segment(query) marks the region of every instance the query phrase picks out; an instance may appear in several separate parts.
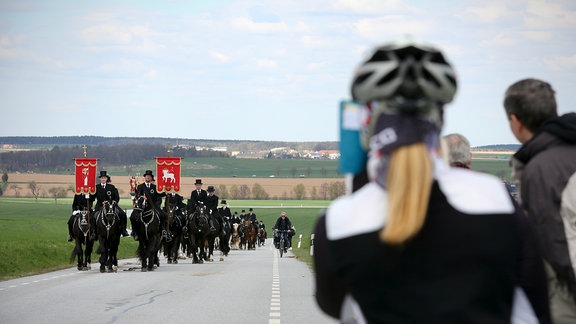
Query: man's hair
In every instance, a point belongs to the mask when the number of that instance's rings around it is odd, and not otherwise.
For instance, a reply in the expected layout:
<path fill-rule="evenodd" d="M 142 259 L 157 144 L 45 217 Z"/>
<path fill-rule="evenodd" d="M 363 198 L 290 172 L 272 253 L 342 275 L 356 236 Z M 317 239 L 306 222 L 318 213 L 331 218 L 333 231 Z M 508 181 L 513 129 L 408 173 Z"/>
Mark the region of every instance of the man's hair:
<path fill-rule="evenodd" d="M 557 106 L 555 98 L 555 92 L 547 82 L 535 79 L 523 79 L 509 86 L 505 94 L 504 107 L 508 117 L 514 114 L 518 120 L 532 132 L 536 132 L 546 120 L 557 117 Z"/>
<path fill-rule="evenodd" d="M 453 166 L 463 165 L 467 166 L 471 163 L 470 144 L 467 138 L 460 134 L 456 133 L 445 135 L 444 139 L 448 149 L 448 157 L 450 165 Z"/>

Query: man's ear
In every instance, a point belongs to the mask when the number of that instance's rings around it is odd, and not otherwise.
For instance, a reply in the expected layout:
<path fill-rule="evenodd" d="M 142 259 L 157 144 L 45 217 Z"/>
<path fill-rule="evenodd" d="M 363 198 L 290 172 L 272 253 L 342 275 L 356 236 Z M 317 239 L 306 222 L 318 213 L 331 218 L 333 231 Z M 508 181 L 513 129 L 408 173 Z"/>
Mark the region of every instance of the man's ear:
<path fill-rule="evenodd" d="M 529 140 L 532 136 L 532 132 L 528 130 L 524 124 L 519 120 L 515 114 L 510 114 L 509 119 L 510 127 L 512 132 L 520 143 L 524 143 Z"/>

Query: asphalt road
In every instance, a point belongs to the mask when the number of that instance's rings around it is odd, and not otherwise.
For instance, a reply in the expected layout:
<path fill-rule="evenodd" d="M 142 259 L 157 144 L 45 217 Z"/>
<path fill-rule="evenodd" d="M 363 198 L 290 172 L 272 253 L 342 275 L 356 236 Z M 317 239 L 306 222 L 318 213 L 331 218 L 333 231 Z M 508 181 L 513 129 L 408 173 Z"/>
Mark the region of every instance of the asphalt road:
<path fill-rule="evenodd" d="M 313 297 L 313 275 L 306 264 L 297 260 L 290 251 L 281 258 L 276 250 L 271 248 L 271 239 L 267 239 L 266 246 L 259 247 L 254 251 L 242 251 L 234 250 L 222 261 L 218 261 L 218 254 L 214 261 L 201 264 L 192 264 L 190 259 L 182 260 L 177 264 L 167 264 L 162 256 L 160 268 L 152 272 L 140 272 L 140 267 L 136 259 L 120 260 L 117 273 L 99 273 L 98 264 L 92 264 L 92 270 L 80 272 L 74 268 L 33 276 L 0 282 L 0 323 L 161 323 L 291 323 L 338 323 L 324 315 L 318 308 Z"/>

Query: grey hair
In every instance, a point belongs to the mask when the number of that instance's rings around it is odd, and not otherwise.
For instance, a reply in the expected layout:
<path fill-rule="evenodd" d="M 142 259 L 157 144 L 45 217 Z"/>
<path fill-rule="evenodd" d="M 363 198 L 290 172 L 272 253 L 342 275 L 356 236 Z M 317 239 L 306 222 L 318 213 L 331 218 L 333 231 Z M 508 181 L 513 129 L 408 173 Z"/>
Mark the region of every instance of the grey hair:
<path fill-rule="evenodd" d="M 443 137 L 445 142 L 448 149 L 448 157 L 450 165 L 454 166 L 455 164 L 459 164 L 468 166 L 471 162 L 470 143 L 467 138 L 460 134 L 456 133 L 452 133 L 447 135 Z"/>

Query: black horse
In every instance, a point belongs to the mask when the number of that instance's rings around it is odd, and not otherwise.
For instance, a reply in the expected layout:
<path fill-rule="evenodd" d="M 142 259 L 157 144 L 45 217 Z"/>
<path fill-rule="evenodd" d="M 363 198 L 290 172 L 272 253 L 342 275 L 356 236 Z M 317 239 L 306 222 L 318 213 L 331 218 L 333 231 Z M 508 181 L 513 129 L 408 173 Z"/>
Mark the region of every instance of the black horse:
<path fill-rule="evenodd" d="M 94 222 L 90 223 L 91 219 L 90 210 L 82 210 L 77 213 L 73 221 L 72 232 L 75 241 L 75 245 L 70 258 L 70 262 L 73 262 L 74 258 L 77 257 L 77 269 L 82 271 L 83 270 L 91 270 L 91 256 L 95 239 L 94 234 L 96 225 Z M 86 246 L 84 251 L 82 245 Z"/>
<path fill-rule="evenodd" d="M 207 237 L 210 231 L 208 217 L 205 206 L 200 204 L 195 207 L 194 212 L 188 213 L 187 220 L 187 241 L 187 249 L 188 256 L 193 258 L 193 263 L 203 263 L 205 256 L 205 246 L 207 243 Z"/>
<path fill-rule="evenodd" d="M 231 234 L 231 230 L 229 224 L 223 220 L 223 224 L 217 221 L 212 222 L 214 223 L 215 231 L 209 232 L 207 236 L 208 244 L 208 251 L 206 252 L 205 261 L 213 261 L 212 257 L 213 255 L 216 239 L 218 237 L 218 242 L 217 246 L 221 253 L 220 260 L 221 261 L 225 260 L 223 257 L 228 255 L 230 248 L 229 242 Z"/>
<path fill-rule="evenodd" d="M 174 204 L 170 204 L 166 211 L 167 219 L 168 238 L 163 240 L 163 245 L 164 255 L 166 256 L 168 264 L 178 264 L 178 250 L 182 242 L 183 234 L 183 230 L 185 226 L 186 218 L 186 209 L 184 204 L 179 204 L 175 202 Z"/>
<path fill-rule="evenodd" d="M 145 272 L 154 270 L 154 265 L 159 266 L 158 250 L 159 250 L 161 242 L 161 224 L 159 211 L 155 209 L 153 205 L 149 203 L 145 195 L 136 196 L 133 210 L 130 218 L 132 226 L 132 230 L 135 231 L 139 243 L 138 245 L 137 254 L 141 262 L 141 271 Z"/>
<path fill-rule="evenodd" d="M 100 265 L 100 272 L 116 272 L 118 264 L 117 261 L 117 255 L 121 234 L 121 222 L 117 212 L 116 203 L 114 202 L 110 203 L 105 200 L 100 210 L 96 212 L 96 223 L 99 243 L 99 247 L 97 253 L 101 255 L 99 259 Z"/>

